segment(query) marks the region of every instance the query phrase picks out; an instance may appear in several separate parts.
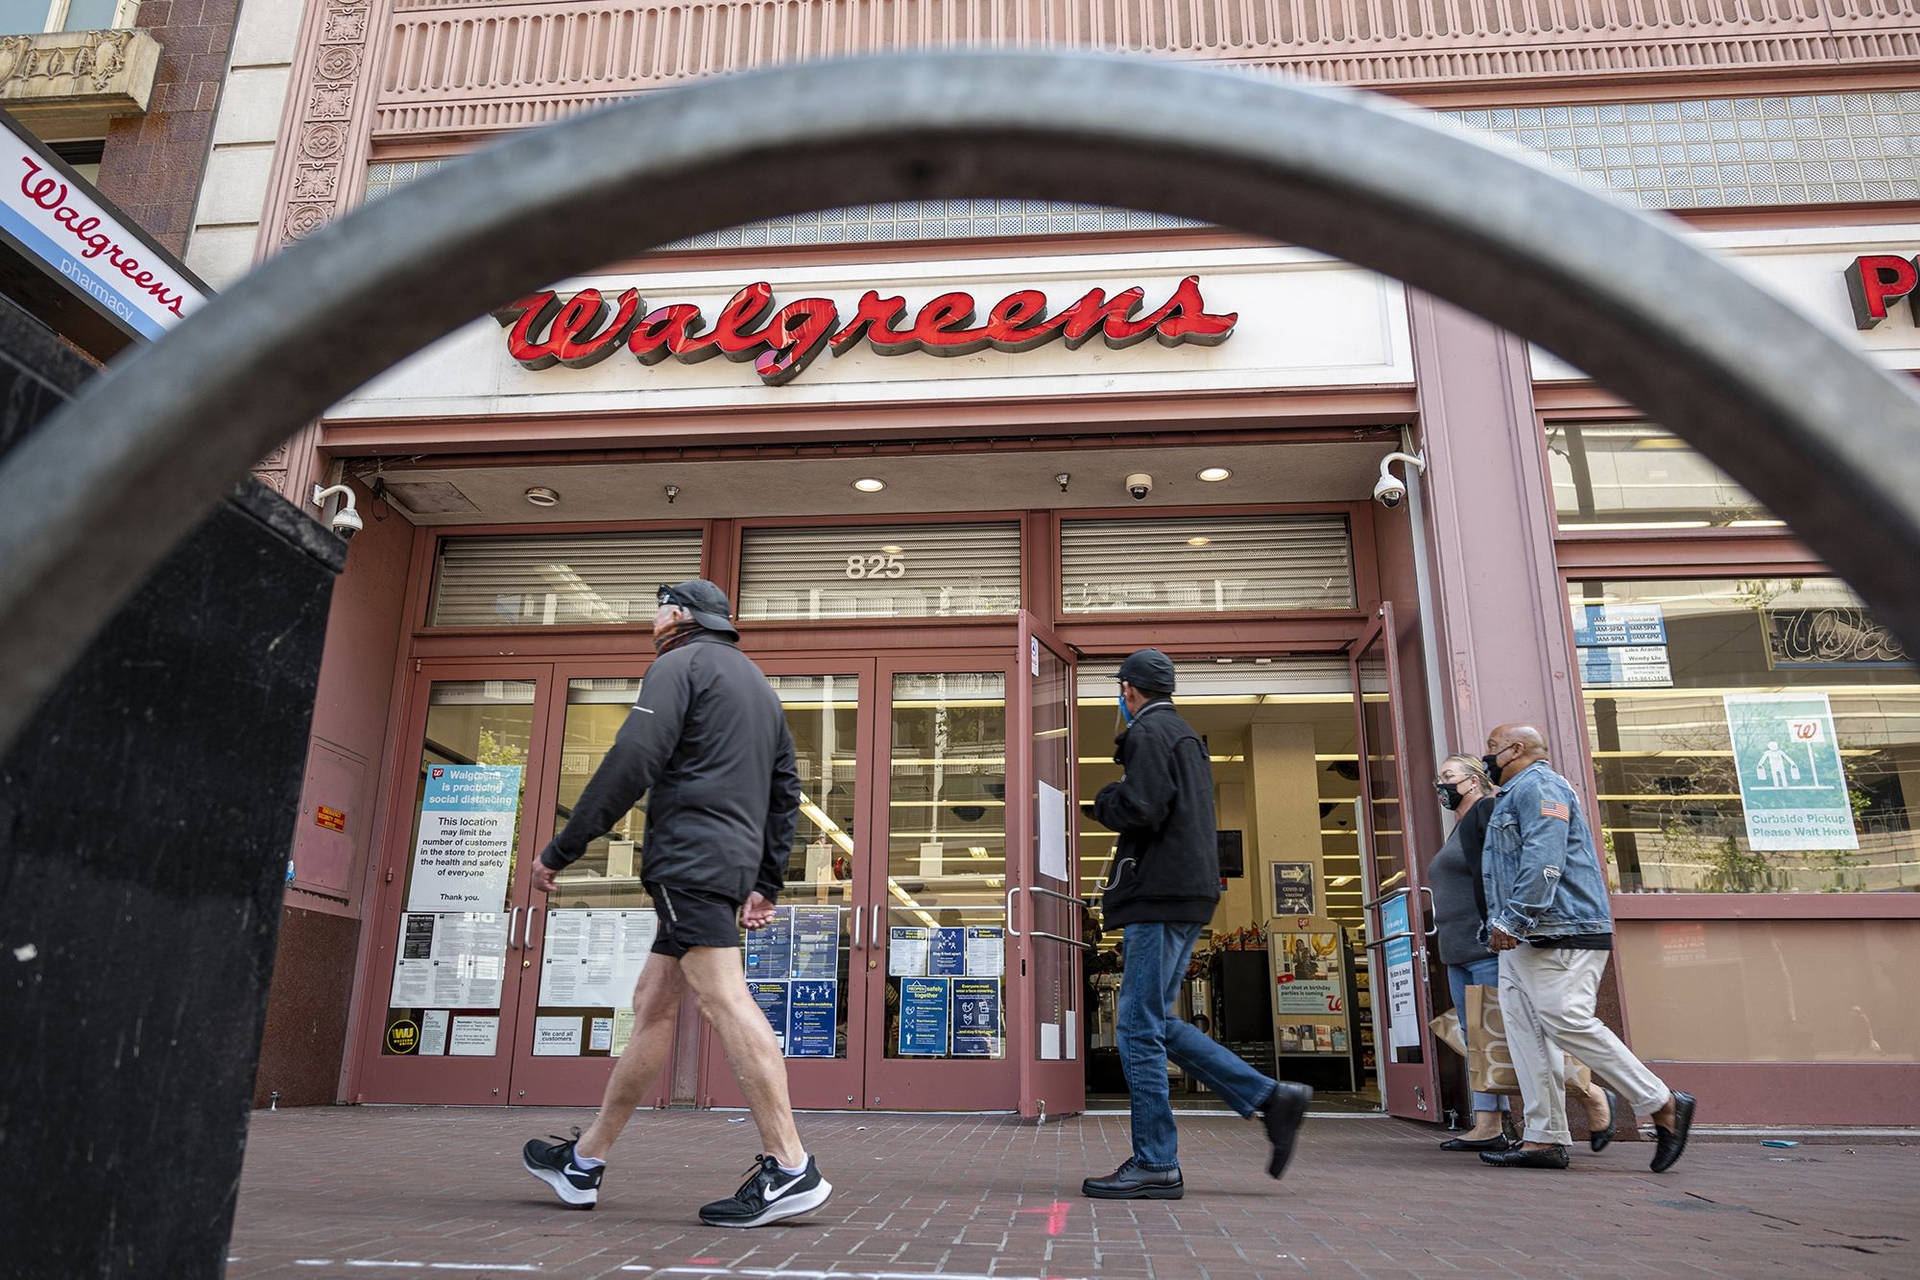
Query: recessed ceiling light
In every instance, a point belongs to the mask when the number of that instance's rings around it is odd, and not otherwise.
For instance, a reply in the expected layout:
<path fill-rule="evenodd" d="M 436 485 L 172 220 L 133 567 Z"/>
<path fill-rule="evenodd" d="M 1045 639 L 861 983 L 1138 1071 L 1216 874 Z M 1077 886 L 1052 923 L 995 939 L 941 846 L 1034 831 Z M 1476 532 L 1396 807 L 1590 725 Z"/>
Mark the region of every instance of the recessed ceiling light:
<path fill-rule="evenodd" d="M 852 485 L 856 490 L 866 493 L 878 493 L 887 486 L 884 481 L 877 478 L 866 477 L 855 480 Z"/>
<path fill-rule="evenodd" d="M 1203 469 L 1197 474 L 1200 480 L 1206 482 L 1216 482 L 1223 481 L 1231 476 L 1231 471 L 1224 467 L 1213 466 Z"/>
<path fill-rule="evenodd" d="M 1210 545 L 1211 539 L 1205 536 L 1198 536 L 1187 539 L 1187 545 L 1198 548 Z"/>
<path fill-rule="evenodd" d="M 896 556 L 904 554 L 904 547 L 893 544 L 883 545 L 880 549 L 881 553 L 887 555 Z"/>
<path fill-rule="evenodd" d="M 541 486 L 535 486 L 527 489 L 524 494 L 525 498 L 530 504 L 540 507 L 552 507 L 557 505 L 561 499 L 557 491 L 549 487 Z"/>

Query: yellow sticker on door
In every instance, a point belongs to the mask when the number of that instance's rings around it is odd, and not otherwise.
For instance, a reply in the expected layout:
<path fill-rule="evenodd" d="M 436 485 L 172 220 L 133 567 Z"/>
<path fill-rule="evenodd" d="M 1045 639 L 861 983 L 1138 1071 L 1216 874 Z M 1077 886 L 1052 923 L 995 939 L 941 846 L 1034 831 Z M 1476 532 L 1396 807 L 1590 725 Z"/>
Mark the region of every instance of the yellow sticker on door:
<path fill-rule="evenodd" d="M 389 1024 L 386 1033 L 386 1046 L 388 1051 L 395 1054 L 410 1054 L 415 1052 L 419 1043 L 419 1027 L 413 1020 L 402 1019 Z"/>

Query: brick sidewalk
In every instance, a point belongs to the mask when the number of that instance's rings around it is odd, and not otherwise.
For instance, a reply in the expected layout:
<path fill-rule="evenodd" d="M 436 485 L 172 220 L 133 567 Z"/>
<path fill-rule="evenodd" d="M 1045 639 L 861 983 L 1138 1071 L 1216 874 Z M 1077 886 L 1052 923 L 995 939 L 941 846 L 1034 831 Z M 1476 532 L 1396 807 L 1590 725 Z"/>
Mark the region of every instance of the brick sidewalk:
<path fill-rule="evenodd" d="M 724 1112 L 643 1112 L 624 1137 L 596 1212 L 565 1211 L 518 1164 L 523 1140 L 585 1122 L 588 1111 L 361 1107 L 255 1113 L 228 1275 L 670 1277 L 674 1280 L 816 1280 L 826 1272 L 873 1278 L 1134 1278 L 1572 1276 L 1920 1276 L 1920 1146 L 1810 1141 L 1788 1151 L 1761 1147 L 1755 1139 L 1696 1140 L 1673 1174 L 1648 1173 L 1649 1144 L 1622 1144 L 1597 1157 L 1580 1148 L 1570 1172 L 1503 1171 L 1439 1151 L 1425 1128 L 1379 1118 L 1310 1119 L 1298 1158 L 1283 1184 L 1265 1179 L 1261 1131 L 1229 1117 L 1181 1120 L 1185 1201 L 1090 1203 L 1077 1195 L 1082 1176 L 1111 1170 L 1128 1151 L 1123 1117 L 1089 1117 L 1033 1128 L 997 1116 L 803 1116 L 801 1129 L 837 1192 L 820 1214 L 799 1224 L 736 1233 L 700 1226 L 697 1206 L 734 1190 L 758 1148 L 752 1125 Z"/>

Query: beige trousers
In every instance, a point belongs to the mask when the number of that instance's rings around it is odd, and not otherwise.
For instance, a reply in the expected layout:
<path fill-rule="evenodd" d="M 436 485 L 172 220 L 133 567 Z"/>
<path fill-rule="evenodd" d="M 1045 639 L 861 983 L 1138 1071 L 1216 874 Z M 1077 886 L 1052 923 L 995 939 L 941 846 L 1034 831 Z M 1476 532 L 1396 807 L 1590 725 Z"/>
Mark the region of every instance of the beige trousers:
<path fill-rule="evenodd" d="M 1610 953 L 1605 951 L 1537 947 L 1525 943 L 1500 953 L 1500 1004 L 1509 1046 L 1525 1105 L 1525 1141 L 1570 1145 L 1565 1098 L 1564 1053 L 1576 1057 L 1613 1088 L 1634 1115 L 1647 1116 L 1665 1105 L 1670 1095 L 1668 1087 L 1646 1067 L 1594 1013 L 1598 983 Z"/>

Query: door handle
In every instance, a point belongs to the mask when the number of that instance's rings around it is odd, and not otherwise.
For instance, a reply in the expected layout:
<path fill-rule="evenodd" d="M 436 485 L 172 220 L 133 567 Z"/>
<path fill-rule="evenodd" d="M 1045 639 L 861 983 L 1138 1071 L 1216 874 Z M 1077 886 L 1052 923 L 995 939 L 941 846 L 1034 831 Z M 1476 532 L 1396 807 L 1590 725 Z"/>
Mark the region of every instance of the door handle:
<path fill-rule="evenodd" d="M 511 910 L 508 929 L 506 935 L 506 946 L 509 950 L 517 948 L 514 939 L 514 933 L 518 922 L 520 907 L 516 905 Z"/>
<path fill-rule="evenodd" d="M 1426 928 L 1423 936 L 1433 939 L 1437 934 L 1437 923 L 1434 910 L 1432 889 L 1424 885 L 1419 888 L 1418 892 L 1426 896 Z"/>
<path fill-rule="evenodd" d="M 527 910 L 526 923 L 523 930 L 521 948 L 525 950 L 531 948 L 531 937 L 534 920 L 540 908 L 536 906 L 529 906 Z"/>
<path fill-rule="evenodd" d="M 1015 885 L 1008 888 L 1005 897 L 1005 912 L 1006 922 L 1005 927 L 1009 936 L 1016 937 L 1025 936 L 1014 925 L 1014 897 L 1024 886 Z"/>
<path fill-rule="evenodd" d="M 880 944 L 883 904 L 875 903 L 872 908 L 873 913 L 868 944 L 870 949 L 877 949 Z"/>
<path fill-rule="evenodd" d="M 859 950 L 861 946 L 861 926 L 864 913 L 863 909 L 856 906 L 852 910 L 850 952 Z"/>

